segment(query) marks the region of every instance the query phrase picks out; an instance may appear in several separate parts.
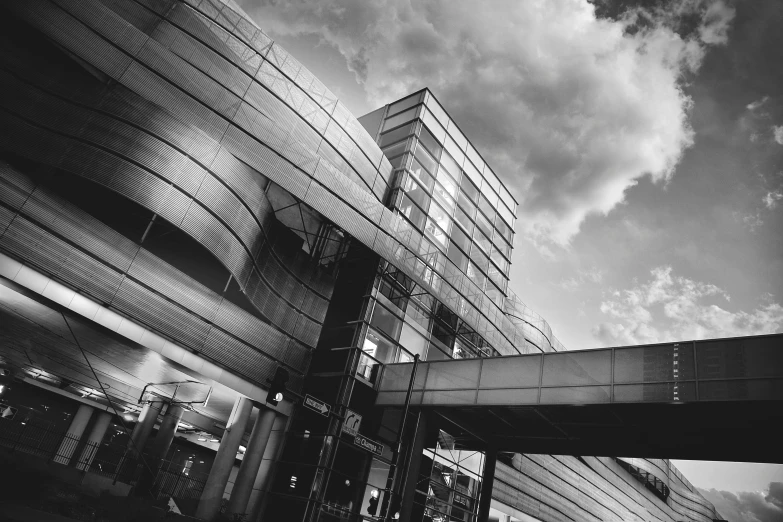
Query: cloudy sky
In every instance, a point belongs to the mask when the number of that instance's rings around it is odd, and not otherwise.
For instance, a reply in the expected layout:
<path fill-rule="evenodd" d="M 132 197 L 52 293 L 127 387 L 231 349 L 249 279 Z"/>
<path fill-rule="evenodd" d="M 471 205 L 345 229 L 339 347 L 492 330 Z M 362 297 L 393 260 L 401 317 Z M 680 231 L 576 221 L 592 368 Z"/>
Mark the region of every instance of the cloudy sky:
<path fill-rule="evenodd" d="M 783 331 L 783 31 L 783 3 L 779 0 L 528 0 L 459 1 L 455 0 L 307 0 L 301 1 L 241 0 L 243 7 L 265 30 L 323 80 L 357 116 L 422 87 L 429 87 L 520 201 L 512 270 L 512 288 L 527 304 L 547 318 L 560 340 L 571 349 Z M 760 491 L 770 486 L 753 484 L 747 491 Z"/>

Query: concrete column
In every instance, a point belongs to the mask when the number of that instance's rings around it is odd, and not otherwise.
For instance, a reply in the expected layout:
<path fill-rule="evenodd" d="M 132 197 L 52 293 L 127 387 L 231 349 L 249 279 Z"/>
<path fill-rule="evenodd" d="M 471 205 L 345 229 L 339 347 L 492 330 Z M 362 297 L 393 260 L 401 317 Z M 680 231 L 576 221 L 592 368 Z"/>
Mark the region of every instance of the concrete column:
<path fill-rule="evenodd" d="M 256 420 L 231 494 L 227 511 L 229 515 L 247 513 L 248 504 L 260 466 L 274 423 L 276 415 L 274 411 L 261 405 Z"/>
<path fill-rule="evenodd" d="M 59 447 L 56 455 L 53 461 L 66 465 L 69 463 L 74 452 L 92 415 L 94 408 L 85 404 L 81 404 L 73 417 L 65 436 Z"/>
<path fill-rule="evenodd" d="M 206 483 L 196 512 L 196 518 L 212 521 L 219 513 L 221 501 L 232 468 L 252 409 L 252 401 L 240 395 L 235 402 Z"/>
<path fill-rule="evenodd" d="M 477 517 L 477 522 L 488 522 L 492 495 L 497 456 L 497 448 L 491 444 L 485 453 L 485 461 L 480 492 L 478 516 Z"/>
<path fill-rule="evenodd" d="M 157 433 L 148 452 L 149 457 L 140 477 L 135 489 L 135 495 L 145 495 L 151 490 L 161 462 L 166 456 L 169 450 L 177 429 L 178 425 L 181 420 L 184 413 L 183 408 L 175 404 L 170 404 L 167 409 Z"/>
<path fill-rule="evenodd" d="M 164 402 L 149 402 L 144 405 L 140 414 L 136 425 L 131 435 L 131 439 L 128 447 L 132 454 L 136 455 L 142 453 L 147 440 L 154 427 L 156 421 L 163 408 Z"/>
<path fill-rule="evenodd" d="M 105 411 L 100 413 L 94 422 L 87 440 L 87 444 L 82 452 L 77 465 L 77 468 L 84 471 L 88 470 L 95 455 L 104 437 L 111 420 L 112 415 Z"/>
<path fill-rule="evenodd" d="M 416 429 L 410 452 L 408 456 L 408 470 L 401 470 L 404 480 L 400 493 L 402 497 L 400 512 L 400 520 L 411 520 L 412 511 L 414 506 L 414 499 L 416 487 L 419 477 L 423 451 L 426 442 L 427 432 L 427 415 L 423 412 L 418 412 Z"/>

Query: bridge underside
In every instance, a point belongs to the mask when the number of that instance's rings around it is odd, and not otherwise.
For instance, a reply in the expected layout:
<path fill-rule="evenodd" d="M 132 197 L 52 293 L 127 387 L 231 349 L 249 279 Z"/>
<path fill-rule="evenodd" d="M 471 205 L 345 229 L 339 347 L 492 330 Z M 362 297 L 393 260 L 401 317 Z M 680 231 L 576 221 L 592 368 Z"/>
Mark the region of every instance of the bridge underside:
<path fill-rule="evenodd" d="M 490 443 L 502 451 L 553 454 L 783 463 L 783 453 L 776 451 L 780 438 L 776 426 L 783 425 L 783 335 L 773 335 L 484 359 L 425 362 L 418 365 L 410 403 L 411 409 L 431 412 L 464 431 L 462 444 L 480 449 Z M 396 408 L 403 405 L 414 364 L 386 365 L 378 387 L 377 405 Z"/>
<path fill-rule="evenodd" d="M 780 443 L 780 433 L 773 427 L 783 424 L 783 401 L 755 402 L 749 401 L 691 404 L 609 404 L 605 405 L 512 407 L 501 406 L 461 407 L 422 407 L 426 411 L 436 413 L 447 421 L 463 428 L 463 446 L 479 449 L 491 442 L 501 451 L 525 453 L 726 461 L 783 463 L 783 454 L 775 449 Z M 474 441 L 468 440 L 467 434 L 473 435 Z"/>

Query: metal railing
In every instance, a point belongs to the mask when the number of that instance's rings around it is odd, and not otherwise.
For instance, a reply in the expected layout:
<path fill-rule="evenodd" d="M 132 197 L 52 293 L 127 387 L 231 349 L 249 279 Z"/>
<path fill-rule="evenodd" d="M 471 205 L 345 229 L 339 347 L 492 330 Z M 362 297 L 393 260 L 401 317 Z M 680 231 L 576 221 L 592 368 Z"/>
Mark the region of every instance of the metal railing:
<path fill-rule="evenodd" d="M 74 435 L 30 420 L 0 420 L 0 447 L 10 451 L 24 453 L 106 477 L 114 481 L 134 485 L 138 480 L 144 468 L 152 459 L 141 459 L 124 445 L 90 442 Z M 171 497 L 178 499 L 199 499 L 207 479 L 207 475 L 202 473 L 195 474 L 184 471 L 172 471 L 173 463 L 166 461 L 160 461 L 151 492 L 156 500 Z"/>

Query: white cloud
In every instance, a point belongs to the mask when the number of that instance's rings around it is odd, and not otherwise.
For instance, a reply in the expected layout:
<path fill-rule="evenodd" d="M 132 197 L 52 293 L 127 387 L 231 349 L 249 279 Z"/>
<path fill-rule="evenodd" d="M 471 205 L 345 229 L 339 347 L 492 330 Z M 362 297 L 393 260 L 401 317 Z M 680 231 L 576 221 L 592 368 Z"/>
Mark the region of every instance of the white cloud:
<path fill-rule="evenodd" d="M 561 279 L 561 281 L 555 285 L 566 291 L 573 291 L 579 288 L 585 283 L 591 283 L 596 284 L 601 283 L 606 272 L 606 270 L 601 270 L 596 268 L 584 270 L 581 269 L 577 271 L 577 275 L 573 277 Z"/>
<path fill-rule="evenodd" d="M 650 270 L 651 278 L 647 282 L 634 284 L 632 288 L 611 293 L 600 305 L 600 309 L 610 320 L 597 325 L 593 330 L 594 337 L 606 345 L 641 344 L 682 340 L 750 335 L 776 332 L 783 328 L 783 306 L 769 299 L 752 311 L 730 311 L 724 308 L 730 301 L 729 295 L 718 286 L 672 275 L 672 267 L 664 266 Z M 716 304 L 716 300 L 723 305 Z"/>
<path fill-rule="evenodd" d="M 779 126 L 774 126 L 772 127 L 773 135 L 774 139 L 778 144 L 783 145 L 783 125 Z"/>
<path fill-rule="evenodd" d="M 755 111 L 756 110 L 766 103 L 769 99 L 769 98 L 770 97 L 766 96 L 762 98 L 751 103 L 746 106 L 747 109 L 751 111 Z"/>
<path fill-rule="evenodd" d="M 274 34 L 315 34 L 339 50 L 375 105 L 380 105 L 421 87 L 430 88 L 491 164 L 521 198 L 519 228 L 534 240 L 567 244 L 588 214 L 607 213 L 624 200 L 624 193 L 646 174 L 656 181 L 669 181 L 685 149 L 693 144 L 693 133 L 687 121 L 691 101 L 681 90 L 682 74 L 698 70 L 708 45 L 724 44 L 734 11 L 721 0 L 678 0 L 675 15 L 637 10 L 619 20 L 597 19 L 594 6 L 585 0 L 553 0 L 529 2 L 494 0 L 477 5 L 469 1 L 433 0 L 412 3 L 406 0 L 330 0 L 287 2 L 244 0 L 245 9 Z M 688 38 L 675 31 L 678 16 L 695 18 L 701 22 Z"/>
<path fill-rule="evenodd" d="M 777 206 L 777 202 L 783 199 L 783 192 L 776 190 L 777 191 L 768 192 L 763 199 L 763 201 L 767 209 L 772 210 Z"/>

